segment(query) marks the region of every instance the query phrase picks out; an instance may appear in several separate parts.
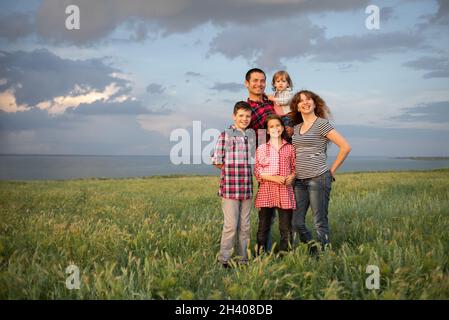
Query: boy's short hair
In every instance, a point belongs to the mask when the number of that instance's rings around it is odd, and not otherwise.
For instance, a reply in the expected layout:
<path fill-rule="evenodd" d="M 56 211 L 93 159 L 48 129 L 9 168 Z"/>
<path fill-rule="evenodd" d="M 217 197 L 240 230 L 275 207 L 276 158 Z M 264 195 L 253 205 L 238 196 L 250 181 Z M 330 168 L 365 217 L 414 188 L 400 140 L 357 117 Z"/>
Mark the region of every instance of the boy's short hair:
<path fill-rule="evenodd" d="M 252 108 L 251 107 L 247 102 L 243 101 L 240 101 L 236 103 L 233 110 L 233 114 L 236 115 L 239 110 L 246 110 L 252 112 Z"/>
<path fill-rule="evenodd" d="M 258 68 L 252 68 L 254 69 L 251 69 L 246 73 L 245 77 L 246 81 L 249 81 L 251 77 L 251 74 L 254 73 L 262 73 L 265 77 L 266 80 L 266 75 L 264 71 Z"/>

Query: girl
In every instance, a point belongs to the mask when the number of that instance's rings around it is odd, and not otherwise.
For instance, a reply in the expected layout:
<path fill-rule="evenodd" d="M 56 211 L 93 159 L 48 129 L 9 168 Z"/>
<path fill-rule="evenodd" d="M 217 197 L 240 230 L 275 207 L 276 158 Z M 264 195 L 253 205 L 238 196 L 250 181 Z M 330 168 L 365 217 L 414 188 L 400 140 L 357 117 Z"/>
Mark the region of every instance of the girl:
<path fill-rule="evenodd" d="M 295 124 L 292 139 L 296 155 L 296 177 L 295 188 L 296 208 L 293 213 L 292 222 L 293 232 L 298 233 L 301 241 L 305 243 L 310 243 L 312 236 L 305 223 L 305 219 L 308 208 L 311 207 L 318 240 L 324 249 L 329 242 L 328 207 L 330 197 L 331 183 L 334 179 L 335 172 L 352 149 L 343 136 L 338 133 L 328 121 L 330 111 L 325 102 L 316 94 L 310 91 L 304 90 L 295 94 L 291 103 L 293 124 Z M 326 162 L 327 158 L 327 146 L 330 141 L 334 143 L 340 148 L 337 157 L 329 169 Z M 316 254 L 318 249 L 314 246 L 309 247 L 310 254 Z M 298 242 L 295 237 L 295 244 Z"/>
<path fill-rule="evenodd" d="M 265 245 L 272 221 L 273 211 L 277 208 L 279 213 L 280 245 L 280 251 L 286 251 L 291 243 L 291 219 L 292 211 L 296 206 L 294 197 L 293 184 L 295 177 L 295 156 L 293 146 L 286 142 L 286 134 L 284 125 L 281 119 L 278 115 L 269 115 L 266 120 L 267 136 L 267 143 L 260 145 L 256 151 L 255 174 L 256 178 L 260 184 L 256 197 L 255 203 L 255 207 L 259 209 L 259 225 L 257 234 L 258 254 L 263 248 L 265 251 Z"/>
<path fill-rule="evenodd" d="M 271 95 L 267 98 L 274 103 L 274 107 L 276 114 L 280 116 L 282 120 L 284 125 L 289 127 L 293 127 L 291 117 L 289 116 L 291 111 L 290 108 L 290 103 L 293 96 L 292 90 L 293 86 L 291 78 L 289 74 L 285 71 L 277 71 L 273 76 L 272 83 L 272 87 L 275 92 L 275 96 Z"/>

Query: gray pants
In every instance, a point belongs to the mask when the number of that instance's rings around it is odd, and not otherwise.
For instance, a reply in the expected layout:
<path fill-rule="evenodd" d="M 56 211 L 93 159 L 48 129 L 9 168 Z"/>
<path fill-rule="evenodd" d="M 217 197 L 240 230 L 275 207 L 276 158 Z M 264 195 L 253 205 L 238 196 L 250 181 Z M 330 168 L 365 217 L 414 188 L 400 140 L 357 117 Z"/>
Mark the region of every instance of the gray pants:
<path fill-rule="evenodd" d="M 252 199 L 242 200 L 238 200 L 222 198 L 222 208 L 224 216 L 224 221 L 222 233 L 220 250 L 219 261 L 223 263 L 228 262 L 231 258 L 236 238 L 238 238 L 237 255 L 241 257 L 241 262 L 247 262 L 248 258 L 247 250 L 249 245 L 250 237 L 250 213 L 252 205 Z"/>

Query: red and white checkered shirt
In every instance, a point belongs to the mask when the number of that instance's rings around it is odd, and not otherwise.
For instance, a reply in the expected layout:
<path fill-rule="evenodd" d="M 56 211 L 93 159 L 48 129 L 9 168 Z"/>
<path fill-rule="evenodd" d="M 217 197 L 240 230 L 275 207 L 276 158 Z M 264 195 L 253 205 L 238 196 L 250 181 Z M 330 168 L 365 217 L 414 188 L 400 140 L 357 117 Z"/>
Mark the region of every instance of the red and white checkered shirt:
<path fill-rule="evenodd" d="M 229 129 L 221 133 L 216 144 L 212 157 L 212 164 L 224 164 L 221 170 L 220 185 L 218 195 L 224 198 L 239 200 L 251 199 L 253 187 L 252 182 L 253 180 L 251 162 L 251 145 L 255 145 L 254 137 L 251 139 L 247 134 L 242 132 L 231 126 Z"/>
<path fill-rule="evenodd" d="M 294 147 L 283 139 L 279 151 L 271 145 L 270 142 L 260 145 L 256 151 L 255 174 L 256 178 L 260 183 L 255 202 L 255 207 L 258 208 L 266 207 L 273 208 L 275 207 L 283 209 L 296 209 L 296 205 L 293 186 L 280 185 L 274 182 L 263 180 L 262 175 L 282 176 L 285 177 L 295 172 L 295 154 Z"/>

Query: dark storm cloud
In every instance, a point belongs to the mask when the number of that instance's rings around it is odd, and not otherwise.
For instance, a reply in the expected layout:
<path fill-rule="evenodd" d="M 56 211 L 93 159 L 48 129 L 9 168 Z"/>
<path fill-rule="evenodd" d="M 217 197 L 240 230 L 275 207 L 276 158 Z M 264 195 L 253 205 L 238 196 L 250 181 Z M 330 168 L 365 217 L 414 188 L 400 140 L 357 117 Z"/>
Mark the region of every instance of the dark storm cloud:
<path fill-rule="evenodd" d="M 240 26 L 229 28 L 219 33 L 211 42 L 209 54 L 215 54 L 219 53 L 230 59 L 241 57 L 247 60 L 252 64 L 263 66 L 269 71 L 284 67 L 282 59 L 306 57 L 318 62 L 363 62 L 375 60 L 379 55 L 394 52 L 399 52 L 405 49 L 414 49 L 424 47 L 425 37 L 418 34 L 398 32 L 390 33 L 370 33 L 363 35 L 351 35 L 325 38 L 325 30 L 314 25 L 307 19 L 297 19 L 278 22 L 267 22 L 258 27 L 258 31 L 263 37 L 263 41 L 254 36 L 254 29 L 250 27 Z M 289 41 L 279 37 L 279 30 L 296 30 L 288 37 Z"/>
<path fill-rule="evenodd" d="M 250 26 L 237 26 L 226 29 L 219 33 L 212 41 L 210 47 L 209 54 L 214 54 L 219 53 L 230 59 L 241 57 L 247 60 L 254 65 L 264 66 L 264 69 L 271 70 L 284 67 L 281 60 L 283 58 L 289 58 L 300 57 L 306 55 L 312 50 L 314 41 L 324 38 L 324 29 L 314 26 L 309 19 L 301 18 L 301 19 L 278 21 L 272 21 L 266 22 L 257 28 L 257 35 L 254 28 Z M 279 30 L 288 30 L 293 31 L 286 42 L 279 34 Z"/>
<path fill-rule="evenodd" d="M 125 2 L 117 0 L 43 0 L 36 14 L 37 33 L 44 38 L 59 42 L 67 42 L 80 45 L 93 43 L 108 36 L 118 27 L 129 21 L 141 21 L 141 23 L 132 23 L 136 29 L 132 38 L 136 40 L 146 39 L 148 33 L 163 33 L 164 35 L 189 32 L 194 28 L 209 22 L 222 26 L 229 24 L 250 25 L 259 24 L 268 19 L 286 18 L 302 14 L 364 9 L 369 2 L 365 0 L 342 0 L 338 1 L 328 0 L 315 1 L 309 0 L 242 0 L 220 1 L 199 0 L 193 1 L 177 0 L 155 1 L 131 0 Z M 65 10 L 68 5 L 77 5 L 80 10 L 80 29 L 75 32 L 65 29 L 65 21 L 67 17 Z"/>
<path fill-rule="evenodd" d="M 438 10 L 435 14 L 436 15 L 431 16 L 429 20 L 430 23 L 437 23 L 446 25 L 449 24 L 449 1 L 445 0 L 437 0 L 438 4 L 439 5 Z"/>
<path fill-rule="evenodd" d="M 0 16 L 0 37 L 3 37 L 11 41 L 17 40 L 19 38 L 25 37 L 33 33 L 35 29 L 34 20 L 32 16 L 28 14 L 22 13 L 15 13 L 5 16 Z"/>
<path fill-rule="evenodd" d="M 449 123 L 449 101 L 442 101 L 438 102 L 434 102 L 423 104 L 413 107 L 406 109 L 405 113 L 396 118 L 403 121 L 412 122 L 421 122 L 444 123 Z"/>
<path fill-rule="evenodd" d="M 404 63 L 404 66 L 406 66 L 416 70 L 422 70 L 428 72 L 423 75 L 424 78 L 445 78 L 449 77 L 449 60 L 446 56 L 438 57 L 434 57 L 426 56 Z"/>
<path fill-rule="evenodd" d="M 154 83 L 150 83 L 146 88 L 146 91 L 149 93 L 156 94 L 160 94 L 164 93 L 164 92 L 166 88 L 159 84 Z"/>
<path fill-rule="evenodd" d="M 312 60 L 322 62 L 334 62 L 371 61 L 376 59 L 379 55 L 394 52 L 400 52 L 405 49 L 413 49 L 423 47 L 425 39 L 422 35 L 409 33 L 395 32 L 393 33 L 371 33 L 361 36 L 341 36 L 328 39 L 319 38 L 310 52 L 313 56 Z"/>

